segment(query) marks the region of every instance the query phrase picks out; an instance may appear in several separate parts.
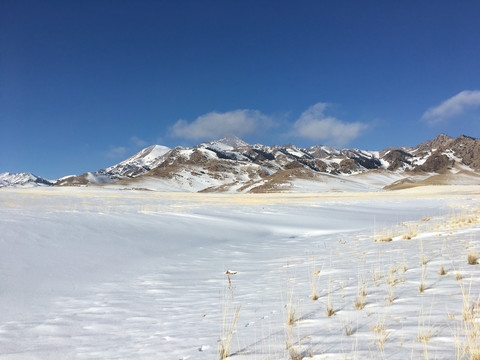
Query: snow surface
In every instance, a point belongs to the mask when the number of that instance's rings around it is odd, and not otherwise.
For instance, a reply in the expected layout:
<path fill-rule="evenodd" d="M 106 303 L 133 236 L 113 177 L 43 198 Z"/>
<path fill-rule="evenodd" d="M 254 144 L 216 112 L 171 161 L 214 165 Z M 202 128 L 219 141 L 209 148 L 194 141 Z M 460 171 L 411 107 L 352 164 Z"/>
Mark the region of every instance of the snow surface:
<path fill-rule="evenodd" d="M 233 359 L 289 359 L 286 342 L 292 341 L 294 349 L 313 359 L 424 359 L 426 350 L 431 359 L 454 359 L 458 347 L 467 344 L 462 315 L 463 304 L 462 286 L 470 292 L 470 299 L 476 300 L 480 291 L 480 265 L 468 265 L 466 259 L 468 250 L 480 251 L 479 186 L 435 186 L 394 192 L 325 194 L 199 194 L 87 188 L 0 189 L 0 359 L 216 359 L 223 323 L 229 329 L 235 309 L 240 308 L 230 349 Z M 367 292 L 365 309 L 355 311 L 354 304 L 363 280 Z M 391 234 L 392 242 L 373 242 L 373 234 Z M 409 240 L 403 240 L 400 235 L 414 226 L 418 234 Z M 462 216 L 473 218 L 462 226 L 447 225 Z M 294 311 L 294 325 L 286 325 L 289 307 Z M 329 317 L 325 314 L 329 302 L 337 314 Z M 418 293 L 423 271 L 426 291 Z M 311 300 L 312 284 L 316 287 L 318 301 Z M 418 341 L 419 335 L 429 333 L 429 342 Z M 445 277 L 438 274 L 441 265 L 447 270 Z M 422 251 L 428 261 L 424 267 L 421 262 Z M 464 278 L 457 282 L 456 273 Z"/>

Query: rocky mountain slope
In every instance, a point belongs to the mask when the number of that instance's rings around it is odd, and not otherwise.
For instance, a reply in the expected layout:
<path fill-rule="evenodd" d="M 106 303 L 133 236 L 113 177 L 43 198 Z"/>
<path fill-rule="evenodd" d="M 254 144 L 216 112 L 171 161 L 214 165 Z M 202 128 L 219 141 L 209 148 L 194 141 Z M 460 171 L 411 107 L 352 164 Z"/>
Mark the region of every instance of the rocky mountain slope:
<path fill-rule="evenodd" d="M 233 136 L 214 141 L 203 143 L 191 148 L 177 147 L 166 152 L 151 163 L 149 170 L 134 176 L 128 176 L 114 183 L 121 186 L 170 190 L 229 192 L 263 192 L 323 190 L 377 190 L 387 186 L 394 188 L 399 184 L 403 187 L 428 183 L 428 178 L 438 175 L 434 183 L 455 183 L 456 175 L 462 173 L 462 183 L 468 182 L 479 183 L 478 178 L 480 151 L 480 140 L 465 136 L 461 136 L 455 139 L 442 134 L 433 139 L 415 147 L 390 148 L 380 151 L 368 151 L 356 149 L 346 149 L 340 150 L 320 145 L 308 148 L 302 148 L 291 145 L 275 146 L 251 145 Z"/>
<path fill-rule="evenodd" d="M 479 183 L 480 165 L 480 140 L 465 135 L 454 139 L 442 133 L 434 139 L 413 147 L 388 148 L 381 151 L 370 151 L 355 149 L 337 149 L 319 145 L 308 148 L 301 148 L 293 145 L 267 146 L 259 144 L 251 145 L 232 135 L 216 141 L 205 142 L 191 148 L 177 147 L 171 149 L 158 145 L 148 147 L 129 158 L 109 168 L 83 174 L 79 176 L 68 176 L 54 182 L 58 186 L 73 185 L 104 184 L 126 188 L 142 188 L 169 191 L 258 192 L 305 191 L 338 191 L 391 189 L 433 183 L 437 184 L 472 183 Z"/>

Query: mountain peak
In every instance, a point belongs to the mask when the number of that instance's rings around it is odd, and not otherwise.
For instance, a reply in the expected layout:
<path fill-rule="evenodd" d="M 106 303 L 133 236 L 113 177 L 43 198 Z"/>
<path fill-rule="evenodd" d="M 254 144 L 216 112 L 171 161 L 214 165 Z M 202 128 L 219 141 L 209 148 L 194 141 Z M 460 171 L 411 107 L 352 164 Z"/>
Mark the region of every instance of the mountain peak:
<path fill-rule="evenodd" d="M 441 133 L 441 134 L 437 135 L 433 140 L 427 141 L 423 143 L 416 146 L 415 149 L 419 151 L 429 151 L 436 150 L 443 147 L 453 140 L 455 140 L 453 138 L 445 134 Z"/>
<path fill-rule="evenodd" d="M 212 141 L 205 143 L 219 150 L 232 150 L 236 148 L 242 147 L 249 146 L 249 144 L 234 135 L 228 135 L 218 140 Z"/>
<path fill-rule="evenodd" d="M 160 145 L 152 145 L 141 150 L 132 156 L 125 160 L 104 170 L 99 171 L 115 178 L 127 176 L 128 177 L 132 177 L 149 170 L 153 167 L 156 161 L 172 149 L 168 147 Z"/>
<path fill-rule="evenodd" d="M 439 144 L 443 144 L 453 139 L 453 138 L 443 133 L 441 133 L 434 138 L 432 142 Z"/>
<path fill-rule="evenodd" d="M 222 138 L 222 139 L 215 141 L 217 143 L 221 143 L 230 146 L 234 147 L 246 146 L 250 145 L 238 137 L 232 134 L 229 134 Z"/>

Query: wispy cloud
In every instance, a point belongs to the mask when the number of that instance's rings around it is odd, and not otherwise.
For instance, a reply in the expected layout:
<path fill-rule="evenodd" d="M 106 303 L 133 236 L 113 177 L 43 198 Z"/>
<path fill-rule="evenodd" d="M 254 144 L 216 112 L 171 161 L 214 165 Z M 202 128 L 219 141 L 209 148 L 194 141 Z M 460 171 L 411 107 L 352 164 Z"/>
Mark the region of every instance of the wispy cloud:
<path fill-rule="evenodd" d="M 368 128 L 367 124 L 359 122 L 348 123 L 331 116 L 326 116 L 325 112 L 329 104 L 327 103 L 320 102 L 307 109 L 293 125 L 292 135 L 313 140 L 324 141 L 329 144 L 336 146 L 343 146 L 359 136 Z"/>
<path fill-rule="evenodd" d="M 430 108 L 423 114 L 422 119 L 431 125 L 436 125 L 447 122 L 457 117 L 462 115 L 469 110 L 474 109 L 480 106 L 480 90 L 465 90 L 446 100 L 439 105 L 435 107 Z"/>
<path fill-rule="evenodd" d="M 146 147 L 148 144 L 149 143 L 144 140 L 143 140 L 136 136 L 132 136 L 129 141 L 130 141 L 130 143 L 137 147 Z"/>
<path fill-rule="evenodd" d="M 124 157 L 127 151 L 127 149 L 126 147 L 116 146 L 111 146 L 107 152 L 105 154 L 106 157 L 111 158 L 120 158 Z"/>
<path fill-rule="evenodd" d="M 256 110 L 241 109 L 222 113 L 215 112 L 211 112 L 200 116 L 192 122 L 188 122 L 184 120 L 178 120 L 170 129 L 172 136 L 195 140 L 202 139 L 212 139 L 224 136 L 229 134 L 233 134 L 241 137 L 245 135 L 260 131 L 273 125 L 271 118 Z"/>

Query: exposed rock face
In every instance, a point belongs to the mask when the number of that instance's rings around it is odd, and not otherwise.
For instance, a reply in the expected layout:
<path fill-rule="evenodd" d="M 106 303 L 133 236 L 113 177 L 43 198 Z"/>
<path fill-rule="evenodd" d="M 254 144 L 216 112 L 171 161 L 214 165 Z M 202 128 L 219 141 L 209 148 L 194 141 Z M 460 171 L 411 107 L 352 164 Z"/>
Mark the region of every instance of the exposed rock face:
<path fill-rule="evenodd" d="M 410 160 L 412 157 L 412 155 L 401 149 L 391 149 L 390 151 L 386 152 L 382 159 L 386 161 L 390 164 L 386 170 L 395 171 L 398 169 L 403 168 L 407 165 L 411 165 Z"/>
<path fill-rule="evenodd" d="M 476 171 L 480 171 L 480 139 L 469 137 L 463 135 L 454 140 L 448 145 L 452 150 L 454 154 L 457 158 L 462 159 L 462 163 L 468 166 Z"/>
<path fill-rule="evenodd" d="M 451 159 L 447 156 L 443 154 L 436 150 L 432 155 L 428 157 L 424 164 L 417 167 L 413 170 L 417 172 L 421 171 L 428 172 L 444 173 L 449 167 L 454 167 L 455 161 Z"/>
<path fill-rule="evenodd" d="M 425 152 L 444 149 L 448 147 L 449 143 L 451 143 L 454 138 L 452 138 L 444 134 L 440 134 L 432 140 L 421 144 L 416 146 L 413 150 L 415 150 L 412 152 Z"/>
<path fill-rule="evenodd" d="M 339 170 L 340 172 L 345 174 L 349 174 L 358 170 L 360 168 L 359 167 L 356 162 L 352 159 L 343 159 L 339 164 Z"/>

